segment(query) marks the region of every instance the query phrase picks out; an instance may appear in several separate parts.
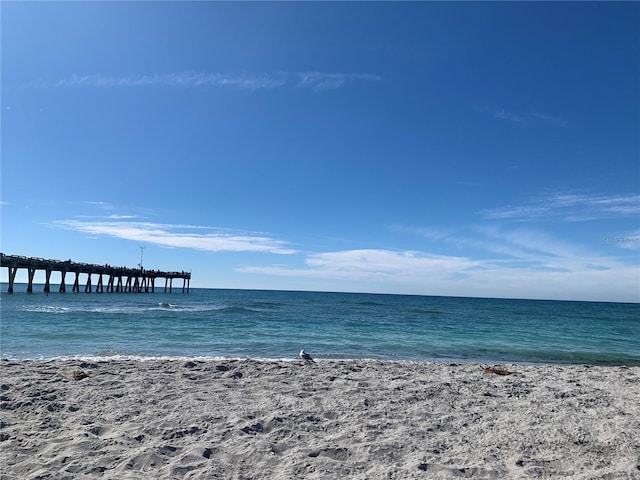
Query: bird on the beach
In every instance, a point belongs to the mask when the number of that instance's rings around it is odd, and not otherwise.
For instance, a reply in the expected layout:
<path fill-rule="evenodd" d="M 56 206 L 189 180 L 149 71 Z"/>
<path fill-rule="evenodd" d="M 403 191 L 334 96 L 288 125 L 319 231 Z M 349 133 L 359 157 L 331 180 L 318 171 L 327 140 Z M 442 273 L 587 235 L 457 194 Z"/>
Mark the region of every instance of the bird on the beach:
<path fill-rule="evenodd" d="M 311 356 L 302 349 L 299 354 L 300 358 L 308 362 L 315 362 Z"/>

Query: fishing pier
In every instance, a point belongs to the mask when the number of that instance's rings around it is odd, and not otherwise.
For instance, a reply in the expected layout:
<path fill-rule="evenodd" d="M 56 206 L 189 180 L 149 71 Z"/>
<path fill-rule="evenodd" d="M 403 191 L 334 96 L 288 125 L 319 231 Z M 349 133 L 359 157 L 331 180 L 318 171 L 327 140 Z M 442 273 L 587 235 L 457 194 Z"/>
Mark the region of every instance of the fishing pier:
<path fill-rule="evenodd" d="M 6 255 L 0 252 L 0 267 L 8 267 L 8 288 L 7 293 L 13 293 L 15 278 L 19 269 L 26 269 L 28 276 L 27 293 L 33 293 L 33 282 L 36 271 L 41 270 L 45 272 L 44 293 L 51 293 L 51 272 L 59 272 L 60 276 L 59 293 L 66 293 L 66 274 L 75 274 L 72 290 L 74 292 L 80 292 L 81 288 L 80 275 L 86 275 L 86 280 L 83 287 L 84 292 L 111 293 L 155 293 L 156 279 L 164 279 L 164 292 L 173 292 L 172 284 L 174 279 L 182 279 L 182 293 L 188 293 L 191 276 L 191 272 L 165 272 L 141 268 L 116 267 L 108 265 L 98 265 L 74 262 L 70 260 L 65 261 L 12 255 Z M 94 285 L 92 280 L 93 276 L 97 276 L 94 291 Z M 106 282 L 102 280 L 106 276 Z"/>

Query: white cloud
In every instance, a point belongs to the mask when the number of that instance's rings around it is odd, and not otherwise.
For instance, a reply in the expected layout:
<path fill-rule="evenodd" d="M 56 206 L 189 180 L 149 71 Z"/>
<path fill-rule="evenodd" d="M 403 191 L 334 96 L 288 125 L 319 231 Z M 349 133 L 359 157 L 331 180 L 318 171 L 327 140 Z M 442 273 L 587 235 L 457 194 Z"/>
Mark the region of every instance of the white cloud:
<path fill-rule="evenodd" d="M 517 113 L 509 111 L 503 108 L 488 106 L 483 109 L 495 118 L 509 122 L 519 124 L 525 124 L 530 125 L 541 124 L 552 127 L 564 127 L 568 126 L 568 122 L 563 117 L 546 113 L 536 112 L 528 114 L 526 113 Z"/>
<path fill-rule="evenodd" d="M 533 117 L 543 122 L 552 126 L 561 127 L 565 127 L 569 124 L 563 117 L 544 113 L 532 113 Z"/>
<path fill-rule="evenodd" d="M 518 123 L 522 123 L 526 120 L 522 116 L 509 112 L 502 108 L 487 108 L 487 111 L 496 118 L 502 120 Z"/>
<path fill-rule="evenodd" d="M 624 259 L 595 253 L 582 246 L 559 239 L 548 233 L 530 228 L 506 229 L 493 226 L 479 226 L 457 231 L 447 228 L 417 228 L 394 226 L 394 231 L 418 235 L 430 241 L 452 244 L 461 255 L 438 255 L 425 251 L 398 251 L 386 249 L 357 249 L 307 254 L 302 265 L 245 266 L 236 270 L 243 273 L 294 279 L 323 286 L 328 289 L 388 293 L 412 293 L 417 294 L 608 301 L 640 301 L 640 283 L 639 265 Z M 625 235 L 625 239 L 640 239 L 639 232 L 634 232 L 635 237 Z M 627 247 L 634 242 L 626 241 Z"/>
<path fill-rule="evenodd" d="M 184 88 L 206 86 L 211 86 L 215 87 L 226 86 L 252 90 L 273 88 L 283 86 L 286 82 L 284 75 L 256 74 L 235 74 L 225 75 L 218 73 L 183 72 L 171 74 L 158 74 L 135 76 L 120 76 L 87 75 L 81 76 L 75 75 L 69 78 L 59 80 L 53 86 L 57 88 L 65 87 L 69 88 L 86 87 L 102 88 L 125 87 L 147 87 L 151 86 L 168 87 L 180 87 Z"/>
<path fill-rule="evenodd" d="M 289 86 L 309 88 L 315 91 L 333 90 L 354 82 L 369 82 L 382 80 L 379 76 L 371 74 L 345 73 L 304 72 L 244 73 L 228 73 L 180 72 L 165 74 L 152 74 L 133 76 L 77 75 L 61 79 L 52 84 L 42 80 L 31 82 L 30 86 L 44 88 L 50 85 L 56 88 L 121 88 L 144 87 L 186 88 L 209 87 L 228 87 L 249 90 L 258 90 L 271 89 Z"/>
<path fill-rule="evenodd" d="M 394 225 L 390 229 L 403 233 L 414 234 L 432 240 L 441 240 L 452 237 L 456 232 L 456 230 L 448 227 L 445 228 L 432 226 L 426 227 L 411 227 L 399 225 Z"/>
<path fill-rule="evenodd" d="M 147 243 L 161 245 L 166 247 L 187 248 L 215 252 L 223 251 L 242 252 L 264 252 L 280 254 L 291 254 L 296 252 L 287 246 L 286 242 L 274 239 L 262 234 L 215 229 L 207 227 L 186 225 L 159 224 L 147 222 L 89 221 L 66 220 L 54 222 L 55 226 L 84 233 L 94 236 L 106 236 Z M 211 230 L 207 233 L 200 233 L 201 230 Z"/>
<path fill-rule="evenodd" d="M 351 275 L 363 275 L 393 276 L 402 275 L 402 277 L 420 275 L 426 270 L 441 277 L 455 273 L 459 273 L 469 268 L 478 266 L 477 262 L 461 257 L 426 254 L 421 252 L 407 251 L 399 252 L 381 249 L 361 249 L 353 250 L 321 253 L 310 255 L 305 262 L 308 266 L 318 270 L 326 270 L 342 272 Z"/>
<path fill-rule="evenodd" d="M 493 260 L 493 262 L 504 264 L 513 261 L 557 269 L 565 267 L 550 264 L 560 258 L 566 259 L 588 257 L 588 253 L 578 246 L 561 241 L 546 233 L 530 228 L 525 228 L 505 230 L 493 225 L 489 226 L 475 226 L 460 229 L 429 227 L 424 228 L 406 227 L 395 227 L 394 230 L 418 235 L 431 241 L 442 242 L 455 245 L 461 251 L 472 249 L 499 255 L 503 258 Z"/>
<path fill-rule="evenodd" d="M 391 288 L 396 284 L 410 284 L 429 276 L 431 282 L 435 279 L 443 280 L 453 276 L 457 276 L 470 269 L 477 268 L 479 264 L 469 259 L 461 257 L 432 255 L 420 252 L 406 251 L 401 252 L 382 249 L 358 249 L 351 250 L 310 254 L 305 259 L 306 268 L 296 268 L 279 265 L 271 266 L 252 266 L 242 267 L 237 270 L 246 273 L 258 273 L 282 276 L 340 280 L 359 282 L 382 282 Z"/>
<path fill-rule="evenodd" d="M 600 195 L 556 194 L 543 198 L 534 199 L 522 205 L 510 206 L 484 210 L 480 213 L 486 218 L 495 219 L 531 220 L 540 219 L 560 219 L 572 221 L 582 221 L 605 218 L 640 215 L 640 194 Z"/>
<path fill-rule="evenodd" d="M 306 259 L 304 268 L 279 265 L 263 266 L 249 266 L 238 268 L 238 272 L 308 280 L 325 283 L 330 289 L 337 290 L 440 295 L 611 301 L 640 301 L 637 266 L 621 264 L 614 259 L 602 258 L 553 257 L 547 254 L 547 261 L 536 265 L 528 258 L 512 263 L 494 259 L 478 260 L 460 256 L 435 255 L 423 252 L 376 249 L 360 249 L 310 254 Z M 527 246 L 532 239 L 517 239 Z"/>
<path fill-rule="evenodd" d="M 525 228 L 505 231 L 495 227 L 476 227 L 475 231 L 482 234 L 482 236 L 497 245 L 508 245 L 518 249 L 515 256 L 522 257 L 529 255 L 543 256 L 549 258 L 575 258 L 580 253 L 580 248 L 575 245 L 566 243 L 556 239 L 550 235 L 533 229 Z M 500 251 L 500 248 L 490 248 L 491 251 Z"/>
<path fill-rule="evenodd" d="M 604 236 L 602 240 L 605 244 L 616 247 L 631 250 L 635 250 L 640 249 L 640 230 L 636 230 L 627 234 L 619 235 L 610 235 Z"/>
<path fill-rule="evenodd" d="M 348 82 L 361 81 L 379 81 L 380 77 L 376 75 L 366 74 L 323 73 L 321 72 L 301 72 L 297 74 L 299 78 L 298 86 L 303 87 L 310 87 L 315 91 L 330 90 L 342 87 L 342 86 Z"/>

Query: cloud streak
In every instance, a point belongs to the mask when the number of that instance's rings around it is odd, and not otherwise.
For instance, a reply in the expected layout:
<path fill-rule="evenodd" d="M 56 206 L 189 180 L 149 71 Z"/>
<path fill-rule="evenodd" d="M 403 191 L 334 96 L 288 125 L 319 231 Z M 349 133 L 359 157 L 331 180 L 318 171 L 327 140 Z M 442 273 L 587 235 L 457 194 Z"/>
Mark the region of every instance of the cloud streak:
<path fill-rule="evenodd" d="M 288 258 L 287 263 L 246 265 L 236 268 L 236 272 L 249 275 L 291 279 L 293 288 L 307 282 L 315 289 L 329 289 L 333 291 L 367 291 L 371 292 L 445 295 L 619 301 L 640 301 L 637 290 L 638 265 L 615 257 L 596 254 L 578 245 L 568 243 L 544 232 L 529 228 L 509 229 L 493 226 L 475 226 L 465 233 L 452 229 L 394 227 L 396 231 L 417 235 L 434 242 L 455 244 L 461 255 L 436 254 L 426 250 L 395 250 L 384 248 L 365 248 L 307 253 L 292 249 L 290 244 L 267 234 L 201 226 L 131 221 L 116 218 L 82 219 L 56 221 L 53 225 L 92 237 L 110 237 L 173 248 L 182 248 L 213 252 L 249 252 L 278 254 Z"/>
<path fill-rule="evenodd" d="M 560 116 L 547 114 L 543 113 L 532 113 L 532 117 L 552 126 L 559 127 L 564 127 L 568 126 L 568 122 L 564 118 Z"/>
<path fill-rule="evenodd" d="M 506 109 L 500 108 L 487 108 L 487 111 L 494 117 L 498 119 L 516 123 L 522 123 L 525 121 L 523 117 L 514 113 L 508 112 L 504 110 Z"/>
<path fill-rule="evenodd" d="M 640 195 L 635 194 L 603 195 L 557 194 L 548 197 L 534 199 L 521 205 L 510 206 L 484 210 L 480 212 L 483 217 L 496 220 L 514 220 L 525 221 L 545 219 L 560 219 L 570 221 L 583 221 L 610 218 L 636 216 L 640 214 Z"/>
<path fill-rule="evenodd" d="M 365 73 L 327 73 L 314 71 L 306 72 L 244 73 L 212 73 L 188 71 L 184 72 L 130 76 L 84 75 L 74 75 L 51 83 L 43 80 L 32 81 L 31 86 L 42 88 L 137 88 L 149 87 L 172 88 L 233 88 L 252 91 L 273 89 L 287 87 L 305 88 L 317 92 L 337 89 L 351 83 L 364 82 L 377 82 L 382 79 L 377 75 Z"/>
<path fill-rule="evenodd" d="M 470 253 L 474 248 L 490 253 L 490 259 L 478 254 L 471 256 L 437 255 L 423 251 L 397 251 L 385 249 L 358 249 L 317 253 L 306 255 L 303 266 L 274 265 L 241 267 L 236 271 L 247 274 L 284 277 L 300 281 L 325 282 L 330 289 L 354 285 L 354 290 L 387 293 L 413 293 L 417 294 L 525 298 L 534 298 L 605 301 L 640 301 L 637 289 L 637 265 L 627 264 L 613 257 L 595 255 L 539 232 L 528 230 L 503 231 L 495 229 L 477 232 L 476 238 L 445 237 L 444 241 L 457 243 Z"/>
<path fill-rule="evenodd" d="M 350 82 L 377 82 L 381 80 L 380 76 L 369 74 L 353 74 L 333 73 L 311 72 L 305 72 L 296 74 L 299 80 L 296 86 L 303 88 L 310 88 L 316 91 L 333 90 L 341 87 Z"/>
<path fill-rule="evenodd" d="M 94 221 L 65 220 L 54 222 L 54 226 L 71 230 L 94 236 L 106 236 L 176 248 L 186 248 L 214 252 L 259 252 L 279 254 L 292 254 L 296 251 L 288 247 L 287 243 L 259 233 L 231 231 L 206 227 L 188 225 L 160 224 L 148 222 Z"/>
<path fill-rule="evenodd" d="M 514 113 L 503 108 L 493 107 L 485 107 L 484 110 L 496 119 L 515 124 L 528 125 L 544 125 L 552 127 L 568 127 L 568 122 L 561 116 L 542 112 L 524 113 Z"/>
<path fill-rule="evenodd" d="M 307 267 L 299 268 L 278 265 L 274 266 L 251 266 L 239 268 L 238 271 L 246 273 L 255 273 L 303 278 L 322 278 L 340 280 L 375 282 L 383 282 L 389 285 L 396 283 L 409 283 L 422 279 L 426 276 L 433 278 L 445 279 L 460 275 L 468 270 L 479 267 L 479 263 L 467 258 L 462 257 L 434 255 L 422 252 L 410 251 L 395 251 L 383 249 L 357 249 L 351 250 L 315 253 L 307 256 L 304 262 Z"/>

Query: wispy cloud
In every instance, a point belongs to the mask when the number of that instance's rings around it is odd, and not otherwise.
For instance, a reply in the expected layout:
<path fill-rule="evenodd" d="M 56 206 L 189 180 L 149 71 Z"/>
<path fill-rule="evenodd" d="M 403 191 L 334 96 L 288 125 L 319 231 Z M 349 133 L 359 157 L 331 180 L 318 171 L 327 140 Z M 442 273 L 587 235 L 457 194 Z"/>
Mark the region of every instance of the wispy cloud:
<path fill-rule="evenodd" d="M 252 232 L 242 232 L 189 225 L 163 224 L 147 222 L 94 221 L 62 220 L 54 222 L 53 225 L 93 236 L 106 236 L 176 248 L 187 248 L 215 252 L 223 251 L 240 252 L 263 252 L 279 254 L 292 254 L 296 251 L 288 247 L 286 242 L 275 239 L 263 234 Z"/>
<path fill-rule="evenodd" d="M 533 113 L 532 116 L 537 119 L 552 126 L 561 127 L 565 127 L 569 124 L 564 118 L 560 116 L 543 113 Z"/>
<path fill-rule="evenodd" d="M 600 195 L 568 194 L 555 194 L 546 197 L 533 199 L 521 205 L 509 206 L 483 210 L 481 214 L 486 218 L 493 219 L 529 220 L 546 219 L 559 219 L 571 221 L 582 221 L 606 218 L 640 215 L 640 194 Z"/>
<path fill-rule="evenodd" d="M 633 250 L 640 250 L 640 230 L 636 230 L 626 234 L 618 235 L 610 235 L 604 236 L 602 240 L 605 244 L 616 247 L 624 249 Z"/>
<path fill-rule="evenodd" d="M 510 111 L 503 108 L 488 106 L 483 109 L 496 119 L 516 124 L 529 125 L 546 125 L 552 127 L 567 127 L 569 122 L 561 116 L 542 112 L 523 113 Z"/>
<path fill-rule="evenodd" d="M 456 232 L 456 230 L 448 227 L 437 227 L 433 226 L 425 227 L 415 227 L 400 225 L 394 225 L 390 227 L 394 231 L 416 235 L 432 240 L 441 240 L 452 237 Z"/>
<path fill-rule="evenodd" d="M 382 80 L 378 75 L 363 73 L 288 72 L 258 73 L 211 73 L 186 71 L 186 72 L 138 75 L 111 76 L 98 74 L 86 75 L 75 75 L 52 82 L 40 79 L 30 83 L 31 87 L 46 88 L 125 88 L 148 87 L 181 88 L 202 88 L 206 87 L 219 88 L 224 87 L 248 90 L 264 90 L 285 87 L 293 87 L 306 88 L 316 91 L 333 90 L 344 86 L 349 83 L 362 82 L 376 82 Z"/>
<path fill-rule="evenodd" d="M 523 117 L 514 113 L 509 112 L 502 108 L 487 107 L 487 111 L 494 117 L 501 120 L 518 123 L 522 123 L 525 121 Z"/>
<path fill-rule="evenodd" d="M 404 283 L 414 281 L 427 275 L 431 275 L 441 279 L 460 274 L 479 265 L 472 260 L 462 257 L 433 255 L 427 253 L 411 251 L 394 251 L 382 249 L 357 249 L 341 251 L 316 253 L 307 256 L 305 260 L 306 268 L 296 268 L 281 266 L 265 266 L 242 267 L 238 271 L 249 273 L 259 273 L 286 276 L 314 278 L 332 278 L 341 280 L 399 282 Z"/>
<path fill-rule="evenodd" d="M 466 186 L 471 187 L 478 187 L 483 185 L 482 183 L 469 181 L 456 181 L 455 183 L 458 185 Z"/>
<path fill-rule="evenodd" d="M 276 265 L 240 267 L 237 271 L 248 274 L 287 277 L 298 281 L 325 282 L 328 288 L 347 288 L 350 284 L 360 291 L 472 296 L 500 296 L 526 298 L 626 301 L 640 301 L 637 288 L 637 265 L 628 264 L 616 258 L 593 254 L 578 246 L 564 242 L 542 232 L 527 229 L 504 230 L 494 229 L 477 229 L 473 235 L 463 236 L 426 229 L 423 233 L 427 237 L 455 243 L 468 255 L 438 255 L 423 251 L 398 251 L 386 249 L 359 249 L 324 252 L 307 255 L 302 266 Z"/>
<path fill-rule="evenodd" d="M 150 210 L 139 206 L 131 207 L 122 207 L 122 206 L 103 201 L 84 201 L 83 203 L 97 210 L 104 212 L 104 215 L 97 216 L 95 215 L 82 215 L 81 217 L 98 219 L 97 218 L 103 219 L 105 218 L 109 220 L 129 220 L 137 218 L 139 219 L 147 217 L 153 213 Z"/>
<path fill-rule="evenodd" d="M 236 269 L 242 273 L 292 278 L 296 281 L 312 281 L 314 285 L 325 283 L 326 288 L 348 290 L 350 285 L 354 286 L 353 290 L 389 293 L 413 293 L 418 294 L 526 298 L 620 301 L 640 301 L 637 290 L 637 266 L 623 264 L 612 259 L 586 259 L 582 262 L 560 261 L 562 267 L 550 268 L 543 265 L 512 263 L 488 260 L 481 261 L 459 256 L 437 256 L 422 252 L 402 252 L 379 250 L 351 250 L 321 253 L 307 257 L 305 268 L 279 265 L 263 266 L 248 266 Z"/>
<path fill-rule="evenodd" d="M 376 82 L 381 80 L 380 76 L 369 74 L 355 74 L 333 73 L 311 72 L 301 72 L 296 74 L 299 79 L 298 86 L 301 87 L 311 88 L 315 91 L 331 90 L 342 87 L 348 82 Z"/>
<path fill-rule="evenodd" d="M 276 88 L 286 84 L 286 77 L 281 74 L 231 74 L 225 75 L 218 73 L 183 72 L 170 74 L 158 74 L 134 76 L 74 75 L 68 78 L 61 79 L 53 84 L 53 88 L 79 88 L 83 87 L 92 88 L 143 87 L 168 87 L 187 88 L 208 86 L 213 87 L 233 87 L 250 90 Z"/>
<path fill-rule="evenodd" d="M 530 228 L 504 229 L 493 226 L 473 227 L 473 236 L 466 238 L 466 244 L 494 254 L 499 254 L 501 258 L 493 260 L 502 264 L 514 262 L 520 265 L 527 265 L 534 269 L 568 271 L 582 268 L 586 265 L 592 265 L 600 261 L 600 257 L 592 254 L 578 245 L 560 240 L 547 233 Z"/>
<path fill-rule="evenodd" d="M 482 265 L 499 265 L 504 266 L 515 265 L 535 270 L 552 271 L 568 271 L 582 268 L 587 265 L 593 265 L 606 260 L 602 260 L 601 256 L 594 254 L 579 245 L 561 240 L 546 232 L 531 228 L 504 228 L 493 225 L 476 225 L 469 228 L 460 228 L 456 231 L 449 229 L 423 228 L 404 228 L 405 232 L 418 235 L 428 240 L 454 245 L 460 251 L 467 252 L 477 259 L 482 258 Z"/>
<path fill-rule="evenodd" d="M 401 274 L 405 276 L 416 272 L 433 271 L 438 271 L 440 276 L 457 273 L 478 265 L 475 261 L 462 257 L 436 255 L 412 251 L 392 251 L 381 249 L 361 249 L 336 252 L 329 252 L 310 255 L 305 262 L 308 266 L 320 270 L 324 270 L 371 275 L 391 276 Z"/>

